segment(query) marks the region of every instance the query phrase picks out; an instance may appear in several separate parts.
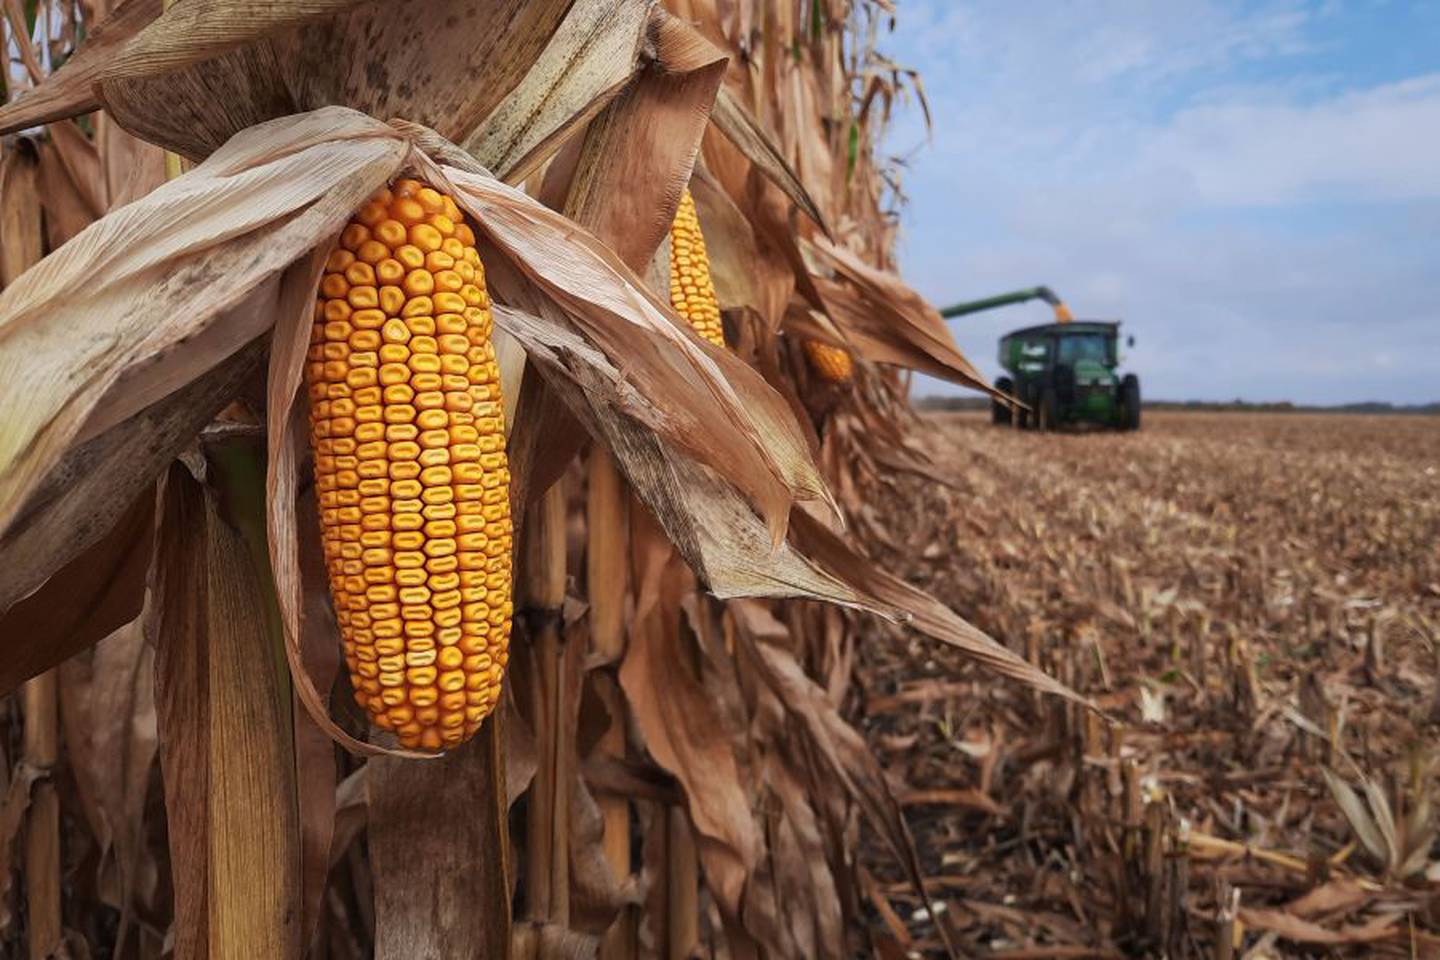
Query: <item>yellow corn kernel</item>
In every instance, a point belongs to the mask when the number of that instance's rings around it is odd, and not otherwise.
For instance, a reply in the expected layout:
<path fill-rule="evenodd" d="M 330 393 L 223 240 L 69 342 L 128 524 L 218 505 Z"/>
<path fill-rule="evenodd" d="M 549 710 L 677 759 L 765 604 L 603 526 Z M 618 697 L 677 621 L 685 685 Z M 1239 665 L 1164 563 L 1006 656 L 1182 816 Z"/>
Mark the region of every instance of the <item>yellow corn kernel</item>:
<path fill-rule="evenodd" d="M 837 385 L 847 383 L 853 378 L 853 358 L 848 351 L 814 339 L 806 339 L 802 346 L 811 365 L 823 380 Z"/>
<path fill-rule="evenodd" d="M 690 191 L 685 189 L 671 227 L 670 269 L 671 303 L 675 311 L 690 322 L 698 334 L 717 346 L 724 347 L 725 343 L 719 305 L 710 272 L 707 253 L 695 203 Z"/>
<path fill-rule="evenodd" d="M 492 325 L 474 233 L 452 199 L 407 178 L 377 192 L 355 215 L 327 260 L 319 288 L 306 378 L 324 554 L 346 659 L 359 702 L 378 727 L 392 731 L 408 748 L 449 749 L 471 737 L 498 700 L 510 626 L 511 528 L 498 366 L 489 338 Z M 484 653 L 484 662 L 469 663 L 467 646 Z M 459 517 L 456 507 L 471 503 L 477 512 Z"/>

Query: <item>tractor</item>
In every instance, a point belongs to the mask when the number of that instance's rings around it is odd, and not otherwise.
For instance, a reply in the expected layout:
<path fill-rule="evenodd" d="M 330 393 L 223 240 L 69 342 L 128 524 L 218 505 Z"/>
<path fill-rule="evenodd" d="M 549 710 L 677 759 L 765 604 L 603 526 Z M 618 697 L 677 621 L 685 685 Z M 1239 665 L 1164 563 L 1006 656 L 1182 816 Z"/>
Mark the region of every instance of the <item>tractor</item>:
<path fill-rule="evenodd" d="M 1139 430 L 1141 413 L 1140 385 L 1135 373 L 1117 375 L 1119 322 L 1076 321 L 1067 306 L 1048 287 L 1040 286 L 947 307 L 940 314 L 948 318 L 1039 298 L 1052 306 L 1056 322 L 1017 330 L 1000 339 L 999 363 L 1010 374 L 996 379 L 995 388 L 1021 402 L 1020 407 L 997 398 L 992 401 L 992 420 L 996 424 L 1048 431 L 1071 425 L 1087 425 L 1126 430 Z M 1127 346 L 1134 346 L 1134 337 L 1127 338 Z"/>
<path fill-rule="evenodd" d="M 1019 427 L 1048 431 L 1068 425 L 1090 425 L 1135 431 L 1140 428 L 1141 404 L 1139 380 L 1134 373 L 1117 374 L 1118 322 L 1076 321 L 1023 328 L 1000 339 L 999 362 L 1011 375 L 997 378 L 995 388 L 1018 399 L 1030 409 L 1015 407 L 998 399 L 992 401 L 992 421 L 1006 426 L 1016 419 Z"/>

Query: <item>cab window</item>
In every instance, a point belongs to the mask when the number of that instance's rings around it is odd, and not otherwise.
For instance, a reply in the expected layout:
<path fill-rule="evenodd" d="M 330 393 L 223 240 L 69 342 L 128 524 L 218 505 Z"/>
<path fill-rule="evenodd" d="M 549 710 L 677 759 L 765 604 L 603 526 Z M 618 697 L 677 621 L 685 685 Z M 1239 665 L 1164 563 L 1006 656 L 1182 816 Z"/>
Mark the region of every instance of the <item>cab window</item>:
<path fill-rule="evenodd" d="M 1068 335 L 1060 338 L 1057 357 L 1059 363 L 1072 365 L 1077 362 L 1087 360 L 1105 364 L 1108 360 L 1107 338 L 1101 333 Z"/>

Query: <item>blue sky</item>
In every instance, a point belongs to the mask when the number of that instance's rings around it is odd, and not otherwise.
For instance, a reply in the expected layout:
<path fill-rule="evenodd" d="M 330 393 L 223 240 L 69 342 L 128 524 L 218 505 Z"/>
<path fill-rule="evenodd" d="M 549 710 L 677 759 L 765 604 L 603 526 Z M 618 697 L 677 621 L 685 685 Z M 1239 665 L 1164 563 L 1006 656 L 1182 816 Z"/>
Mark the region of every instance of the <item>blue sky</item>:
<path fill-rule="evenodd" d="M 914 103 L 898 108 L 884 151 L 905 158 L 904 185 L 910 200 L 902 219 L 899 264 L 906 279 L 937 306 L 1045 282 L 1082 317 L 1122 318 L 1138 345 L 1125 356 L 1150 398 L 1426 402 L 1440 400 L 1440 0 L 1428 2 L 1101 2 L 899 0 L 895 31 L 882 38 L 882 52 L 921 73 L 936 125 L 929 141 Z M 1035 302 L 950 321 L 961 347 L 990 377 L 996 375 L 995 340 L 1008 329 L 1048 320 L 1048 307 Z M 920 377 L 917 393 L 953 392 L 951 385 Z"/>

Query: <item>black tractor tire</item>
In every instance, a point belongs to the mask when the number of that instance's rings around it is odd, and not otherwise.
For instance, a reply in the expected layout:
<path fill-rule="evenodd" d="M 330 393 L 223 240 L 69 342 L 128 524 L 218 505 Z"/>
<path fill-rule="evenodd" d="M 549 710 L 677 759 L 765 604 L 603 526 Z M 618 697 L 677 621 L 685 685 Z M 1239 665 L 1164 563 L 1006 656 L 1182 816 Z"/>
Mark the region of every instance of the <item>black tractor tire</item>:
<path fill-rule="evenodd" d="M 1046 386 L 1042 392 L 1038 403 L 1035 408 L 1035 429 L 1041 432 L 1054 432 L 1058 430 L 1059 424 L 1057 419 L 1058 401 L 1055 389 L 1051 386 Z"/>
<path fill-rule="evenodd" d="M 992 399 L 992 423 L 996 425 L 1007 426 L 1011 425 L 1012 419 L 1012 411 L 1010 406 L 997 399 Z M 999 377 L 995 383 L 996 389 L 1004 393 L 1013 395 L 1013 381 L 1007 377 Z"/>
<path fill-rule="evenodd" d="M 1121 429 L 1127 431 L 1139 430 L 1141 425 L 1141 397 L 1139 380 L 1135 374 L 1127 374 L 1122 379 L 1119 392 L 1119 397 L 1121 412 Z"/>

